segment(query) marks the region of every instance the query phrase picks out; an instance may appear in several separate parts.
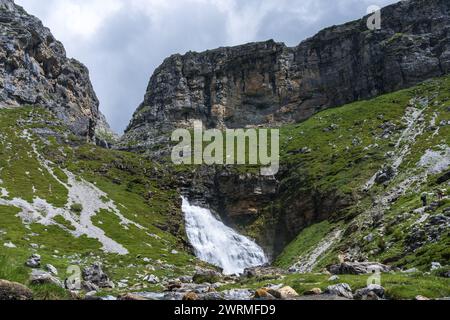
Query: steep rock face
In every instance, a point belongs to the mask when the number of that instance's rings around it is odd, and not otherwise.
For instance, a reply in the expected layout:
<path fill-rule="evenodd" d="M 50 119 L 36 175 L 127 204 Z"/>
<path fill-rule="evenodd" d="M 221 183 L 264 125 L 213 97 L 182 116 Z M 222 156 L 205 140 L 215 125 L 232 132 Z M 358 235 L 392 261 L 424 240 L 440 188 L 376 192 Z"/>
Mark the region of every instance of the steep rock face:
<path fill-rule="evenodd" d="M 99 113 L 98 107 L 99 103 L 89 79 L 89 74 L 87 68 L 76 60 L 67 58 L 63 45 L 53 37 L 49 30 L 43 26 L 40 20 L 26 13 L 23 8 L 14 4 L 13 0 L 0 0 L 0 107 L 12 107 L 22 105 L 37 105 L 46 107 L 67 123 L 74 133 L 83 137 L 94 138 L 95 128 Z"/>
<path fill-rule="evenodd" d="M 151 78 L 144 101 L 137 110 L 123 139 L 123 146 L 130 149 L 147 150 L 156 145 L 167 141 L 167 134 L 175 128 L 192 127 L 192 120 L 202 120 L 206 127 L 230 128 L 266 125 L 273 126 L 283 123 L 303 121 L 320 110 L 412 86 L 428 78 L 448 73 L 450 69 L 450 2 L 446 0 L 412 0 L 399 3 L 382 9 L 382 30 L 370 31 L 367 27 L 367 18 L 326 29 L 296 47 L 290 48 L 281 43 L 270 41 L 208 51 L 201 53 L 190 52 L 185 55 L 174 55 L 164 61 Z"/>

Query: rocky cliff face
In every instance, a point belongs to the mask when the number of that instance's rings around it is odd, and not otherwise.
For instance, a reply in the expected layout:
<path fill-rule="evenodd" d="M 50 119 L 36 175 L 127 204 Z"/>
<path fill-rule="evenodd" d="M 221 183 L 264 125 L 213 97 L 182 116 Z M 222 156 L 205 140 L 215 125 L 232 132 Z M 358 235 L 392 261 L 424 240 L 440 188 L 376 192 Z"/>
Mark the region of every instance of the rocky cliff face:
<path fill-rule="evenodd" d="M 45 28 L 40 20 L 28 14 L 11 0 L 0 0 L 0 107 L 11 107 L 23 105 L 30 105 L 43 106 L 49 109 L 67 124 L 75 134 L 84 137 L 93 138 L 99 113 L 98 107 L 99 103 L 89 79 L 88 69 L 76 60 L 67 58 L 63 45 L 53 37 L 49 29 Z"/>
<path fill-rule="evenodd" d="M 320 110 L 412 86 L 426 79 L 448 73 L 450 69 L 450 2 L 446 0 L 412 0 L 403 2 L 382 9 L 382 30 L 370 31 L 367 27 L 367 18 L 326 29 L 296 47 L 290 48 L 281 43 L 270 41 L 208 51 L 201 53 L 190 52 L 185 55 L 175 55 L 165 60 L 152 76 L 143 102 L 135 113 L 124 138 L 123 145 L 128 148 L 146 150 L 167 140 L 167 134 L 175 128 L 190 126 L 193 120 L 201 119 L 207 127 L 230 128 L 265 125 L 271 126 L 304 120 Z"/>

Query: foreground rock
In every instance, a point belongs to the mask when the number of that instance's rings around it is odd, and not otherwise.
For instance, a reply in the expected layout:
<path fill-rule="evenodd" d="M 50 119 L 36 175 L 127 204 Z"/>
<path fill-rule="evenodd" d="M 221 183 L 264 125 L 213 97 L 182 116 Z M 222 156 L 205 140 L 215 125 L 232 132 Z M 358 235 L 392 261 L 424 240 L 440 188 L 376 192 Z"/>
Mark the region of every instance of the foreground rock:
<path fill-rule="evenodd" d="M 36 285 L 47 285 L 45 284 L 55 285 L 63 288 L 64 286 L 60 280 L 49 273 L 42 270 L 40 270 L 34 269 L 30 277 L 30 283 Z"/>
<path fill-rule="evenodd" d="M 117 300 L 122 301 L 145 301 L 150 300 L 142 296 L 134 294 L 129 293 L 118 297 Z"/>
<path fill-rule="evenodd" d="M 354 299 L 351 288 L 348 284 L 344 283 L 340 283 L 342 284 L 332 285 L 334 286 L 329 286 L 326 291 L 327 294 L 333 295 L 349 299 Z"/>
<path fill-rule="evenodd" d="M 31 300 L 33 299 L 33 295 L 31 290 L 25 286 L 18 283 L 6 281 L 7 280 L 0 280 L 0 300 L 3 301 L 13 301 L 18 300 L 22 301 L 27 300 Z"/>
<path fill-rule="evenodd" d="M 363 262 L 347 262 L 340 264 L 331 266 L 329 269 L 330 272 L 335 275 L 346 275 L 344 274 L 353 275 L 359 275 L 372 273 L 377 272 L 385 273 L 392 271 L 391 267 L 379 263 Z"/>
<path fill-rule="evenodd" d="M 213 270 L 203 269 L 197 269 L 197 270 L 193 278 L 193 282 L 197 284 L 209 283 L 210 284 L 218 282 L 222 277 L 222 275 L 218 272 Z"/>
<path fill-rule="evenodd" d="M 299 297 L 299 294 L 292 288 L 288 286 L 286 286 L 282 288 L 277 290 L 269 290 L 269 294 L 270 292 L 275 298 L 285 300 L 293 299 Z"/>
<path fill-rule="evenodd" d="M 319 288 L 314 288 L 310 290 L 306 292 L 305 291 L 305 295 L 310 296 L 317 295 L 321 295 L 323 293 L 321 289 Z"/>
<path fill-rule="evenodd" d="M 100 288 L 114 288 L 115 286 L 114 284 L 109 278 L 103 271 L 102 269 L 102 265 L 99 263 L 94 263 L 92 266 L 88 267 L 83 270 L 83 279 L 87 282 L 89 282 Z"/>
<path fill-rule="evenodd" d="M 31 268 L 39 268 L 41 264 L 41 256 L 37 254 L 34 254 L 26 261 L 25 265 Z"/>
<path fill-rule="evenodd" d="M 385 299 L 385 290 L 382 286 L 378 285 L 369 285 L 368 287 L 361 289 L 357 290 L 354 295 L 354 299 L 357 300 L 376 300 Z"/>

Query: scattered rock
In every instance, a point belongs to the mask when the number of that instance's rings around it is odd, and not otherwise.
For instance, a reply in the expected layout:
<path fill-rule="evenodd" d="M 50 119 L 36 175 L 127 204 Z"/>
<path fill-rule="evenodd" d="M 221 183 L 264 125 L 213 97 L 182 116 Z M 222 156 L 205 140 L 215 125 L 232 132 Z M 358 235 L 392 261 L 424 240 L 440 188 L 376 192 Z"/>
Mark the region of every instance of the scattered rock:
<path fill-rule="evenodd" d="M 320 295 L 322 294 L 322 290 L 319 288 L 314 288 L 310 290 L 306 292 L 305 291 L 305 295 Z"/>
<path fill-rule="evenodd" d="M 257 299 L 262 299 L 266 298 L 269 294 L 267 288 L 260 288 L 262 289 L 258 289 L 255 293 L 254 298 Z"/>
<path fill-rule="evenodd" d="M 388 182 L 394 178 L 396 174 L 396 172 L 394 168 L 390 166 L 385 166 L 379 173 L 378 171 L 375 181 L 378 184 L 383 184 Z"/>
<path fill-rule="evenodd" d="M 128 293 L 121 296 L 119 296 L 117 300 L 122 301 L 145 301 L 149 300 L 142 296 L 130 293 Z"/>
<path fill-rule="evenodd" d="M 51 264 L 47 264 L 45 267 L 46 272 L 47 271 L 54 276 L 58 276 L 58 272 L 56 268 L 52 265 Z"/>
<path fill-rule="evenodd" d="M 167 289 L 167 291 L 175 291 L 181 288 L 182 288 L 183 284 L 179 279 L 177 279 L 169 282 L 166 287 Z"/>
<path fill-rule="evenodd" d="M 49 273 L 42 270 L 33 269 L 30 279 L 30 284 L 39 285 L 50 284 L 58 286 L 64 288 L 64 287 L 60 280 Z"/>
<path fill-rule="evenodd" d="M 328 127 L 327 127 L 322 131 L 327 132 L 331 132 L 336 130 L 340 127 L 339 126 L 335 124 L 332 124 Z"/>
<path fill-rule="evenodd" d="M 187 276 L 183 276 L 178 279 L 183 283 L 192 283 L 193 281 L 193 277 Z"/>
<path fill-rule="evenodd" d="M 275 300 L 278 298 L 274 295 L 279 295 L 278 291 L 271 289 L 266 288 L 263 288 L 259 289 L 255 292 L 254 299 L 267 300 Z"/>
<path fill-rule="evenodd" d="M 0 280 L 0 301 L 20 301 L 31 300 L 33 299 L 33 295 L 31 290 L 25 286 L 21 284 L 4 280 Z"/>
<path fill-rule="evenodd" d="M 303 147 L 303 148 L 293 151 L 288 152 L 289 155 L 296 155 L 309 154 L 313 151 L 311 149 L 307 147 Z"/>
<path fill-rule="evenodd" d="M 210 292 L 201 296 L 201 300 L 210 301 L 219 301 L 224 299 L 224 298 L 223 294 L 215 292 Z"/>
<path fill-rule="evenodd" d="M 442 268 L 442 265 L 438 262 L 432 262 L 431 271 L 434 271 Z"/>
<path fill-rule="evenodd" d="M 365 262 L 346 262 L 341 264 L 331 266 L 329 269 L 330 272 L 335 275 L 343 275 L 347 274 L 354 275 L 369 274 L 378 271 L 384 273 L 391 272 L 391 267 L 379 263 Z"/>
<path fill-rule="evenodd" d="M 14 249 L 12 248 L 16 248 L 16 245 L 11 242 L 7 242 L 9 243 L 4 243 L 4 247 Z"/>
<path fill-rule="evenodd" d="M 26 262 L 26 266 L 30 267 L 31 268 L 39 268 L 41 264 L 41 256 L 37 254 L 33 254 Z"/>
<path fill-rule="evenodd" d="M 432 300 L 424 296 L 420 295 L 419 295 L 415 297 L 415 300 L 418 301 L 429 301 Z"/>
<path fill-rule="evenodd" d="M 275 296 L 276 297 L 280 299 L 286 300 L 298 297 L 299 295 L 294 289 L 288 286 L 286 286 L 276 291 L 280 293 Z"/>
<path fill-rule="evenodd" d="M 255 267 L 253 268 L 249 268 L 244 270 L 243 276 L 249 278 L 257 278 L 270 280 L 271 279 L 278 279 L 282 277 L 283 275 L 287 274 L 285 270 L 277 268 L 271 267 Z"/>
<path fill-rule="evenodd" d="M 335 282 L 341 279 L 338 277 L 340 276 L 334 275 L 332 276 L 327 280 L 330 282 Z"/>
<path fill-rule="evenodd" d="M 403 273 L 407 273 L 411 274 L 413 273 L 417 273 L 420 271 L 416 268 L 412 268 L 404 271 L 401 272 Z"/>
<path fill-rule="evenodd" d="M 86 292 L 97 292 L 101 289 L 99 287 L 91 282 L 87 281 L 82 281 L 81 284 L 81 289 Z"/>
<path fill-rule="evenodd" d="M 354 296 L 354 299 L 359 300 L 377 300 L 384 299 L 385 297 L 385 290 L 382 286 L 378 285 L 369 285 L 368 287 L 361 289 L 357 290 Z"/>
<path fill-rule="evenodd" d="M 102 267 L 100 263 L 94 263 L 92 266 L 88 267 L 83 270 L 83 278 L 84 280 L 92 283 L 101 288 L 114 288 L 114 285 L 107 275 L 103 272 Z"/>
<path fill-rule="evenodd" d="M 221 274 L 213 270 L 203 269 L 197 269 L 197 270 L 193 278 L 193 282 L 199 284 L 206 283 L 210 283 L 210 284 L 214 283 L 219 282 L 222 276 Z"/>
<path fill-rule="evenodd" d="M 225 300 L 248 300 L 250 299 L 254 296 L 255 292 L 247 289 L 230 289 L 232 290 L 227 290 L 221 293 L 223 294 Z"/>
<path fill-rule="evenodd" d="M 348 284 L 344 283 L 343 283 L 327 287 L 326 293 L 329 294 L 338 296 L 343 297 L 349 299 L 353 299 L 353 296 L 351 288 Z"/>
<path fill-rule="evenodd" d="M 182 299 L 184 301 L 195 301 L 199 300 L 199 296 L 194 292 L 189 292 L 185 294 Z"/>
<path fill-rule="evenodd" d="M 151 284 L 157 284 L 161 281 L 160 280 L 157 276 L 153 275 L 148 275 L 146 276 L 145 276 L 143 280 Z"/>

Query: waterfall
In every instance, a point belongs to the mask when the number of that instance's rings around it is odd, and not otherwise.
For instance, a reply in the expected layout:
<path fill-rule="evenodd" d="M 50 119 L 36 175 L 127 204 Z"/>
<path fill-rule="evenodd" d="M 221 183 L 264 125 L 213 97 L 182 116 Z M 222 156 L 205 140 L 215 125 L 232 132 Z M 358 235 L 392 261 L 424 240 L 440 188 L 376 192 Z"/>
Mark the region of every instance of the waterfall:
<path fill-rule="evenodd" d="M 222 268 L 224 273 L 229 275 L 234 274 L 242 274 L 245 268 L 260 266 L 269 262 L 262 248 L 249 239 L 239 234 L 214 217 L 210 210 L 196 206 L 192 206 L 187 199 L 183 198 L 183 202 L 182 209 L 185 216 L 187 235 L 191 244 L 194 248 L 196 255 L 199 259 Z"/>

